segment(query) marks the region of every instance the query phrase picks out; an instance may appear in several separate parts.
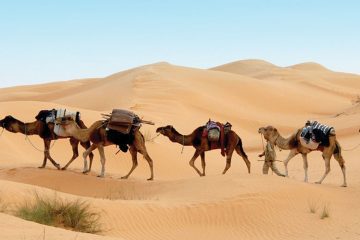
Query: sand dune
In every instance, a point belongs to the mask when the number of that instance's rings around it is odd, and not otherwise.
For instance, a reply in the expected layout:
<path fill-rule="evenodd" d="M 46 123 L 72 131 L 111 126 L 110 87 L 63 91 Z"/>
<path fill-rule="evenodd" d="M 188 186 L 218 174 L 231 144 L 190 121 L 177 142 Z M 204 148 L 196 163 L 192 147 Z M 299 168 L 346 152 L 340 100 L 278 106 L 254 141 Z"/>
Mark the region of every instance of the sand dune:
<path fill-rule="evenodd" d="M 82 198 L 90 202 L 95 208 L 103 210 L 102 221 L 106 229 L 101 236 L 81 234 L 76 239 L 196 239 L 358 239 L 360 235 L 358 201 L 360 194 L 359 160 L 360 148 L 355 148 L 360 142 L 358 119 L 360 115 L 358 100 L 360 89 L 360 75 L 334 72 L 316 63 L 304 63 L 286 67 L 280 67 L 261 60 L 245 60 L 219 66 L 208 70 L 177 66 L 167 63 L 159 63 L 143 66 L 114 74 L 103 78 L 75 80 L 45 84 L 0 89 L 0 118 L 10 114 L 25 122 L 32 122 L 39 109 L 64 108 L 81 111 L 84 122 L 88 125 L 101 118 L 100 113 L 108 113 L 114 108 L 131 109 L 145 119 L 154 121 L 157 126 L 142 126 L 141 131 L 155 141 L 145 143 L 155 165 L 155 182 L 146 182 L 150 173 L 146 162 L 139 156 L 139 166 L 128 180 L 118 179 L 130 170 L 131 160 L 129 153 L 114 154 L 118 151 L 114 146 L 106 147 L 106 176 L 103 180 L 96 177 L 100 170 L 99 157 L 96 151 L 93 169 L 89 176 L 81 173 L 83 161 L 80 156 L 67 171 L 57 171 L 49 162 L 46 169 L 36 168 L 42 163 L 43 153 L 33 148 L 42 149 L 42 140 L 35 136 L 25 136 L 4 131 L 0 137 L 0 186 L 1 200 L 13 204 L 32 197 L 34 189 L 46 195 L 57 194 L 66 199 Z M 345 189 L 339 187 L 342 180 L 341 171 L 336 162 L 332 161 L 332 170 L 322 185 L 303 183 L 303 169 L 301 156 L 295 157 L 289 164 L 290 178 L 280 178 L 273 175 L 261 176 L 262 164 L 256 155 L 262 151 L 262 141 L 256 130 L 261 126 L 274 125 L 284 136 L 288 136 L 302 126 L 307 119 L 315 119 L 335 127 L 338 139 L 344 150 L 343 154 L 346 161 L 349 187 Z M 220 175 L 226 163 L 219 151 L 207 152 L 207 176 L 201 179 L 187 163 L 195 151 L 190 147 L 185 147 L 182 154 L 182 145 L 172 143 L 163 136 L 156 137 L 155 128 L 171 124 L 181 133 L 188 134 L 210 118 L 223 122 L 228 121 L 233 124 L 233 129 L 241 136 L 245 150 L 252 164 L 252 174 L 248 174 L 244 163 L 240 156 L 234 154 L 231 168 L 226 175 Z M 39 239 L 45 227 L 1 213 L 0 225 L 7 230 L 0 233 L 1 239 L 19 239 L 23 235 L 28 239 Z M 52 155 L 63 167 L 73 154 L 67 139 L 56 140 L 51 150 Z M 319 179 L 324 171 L 324 163 L 319 152 L 309 154 L 309 181 L 313 182 Z M 48 239 L 71 239 L 76 237 L 74 232 L 49 227 L 45 228 Z M 323 220 L 319 217 L 322 206 L 330 205 L 331 217 Z M 319 208 L 316 214 L 309 213 L 309 202 L 316 202 Z M 285 159 L 287 151 L 278 152 L 278 159 Z"/>

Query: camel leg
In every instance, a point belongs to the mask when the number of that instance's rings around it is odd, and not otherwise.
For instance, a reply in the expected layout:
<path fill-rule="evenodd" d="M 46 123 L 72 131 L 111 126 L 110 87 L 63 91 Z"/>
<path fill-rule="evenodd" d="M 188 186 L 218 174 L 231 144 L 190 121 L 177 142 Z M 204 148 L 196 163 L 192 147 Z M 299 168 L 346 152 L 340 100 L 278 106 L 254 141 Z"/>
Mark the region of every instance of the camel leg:
<path fill-rule="evenodd" d="M 202 174 L 196 167 L 194 163 L 198 156 L 200 155 L 201 151 L 197 149 L 196 150 L 192 158 L 189 162 L 189 165 L 194 168 L 197 173 L 201 176 L 202 176 Z"/>
<path fill-rule="evenodd" d="M 248 173 L 250 173 L 251 164 L 250 161 L 249 161 L 247 156 L 242 148 L 243 147 L 239 144 L 238 144 L 235 149 L 238 155 L 240 155 L 243 159 L 246 164 L 246 165 L 248 169 Z"/>
<path fill-rule="evenodd" d="M 131 145 L 129 150 L 132 157 L 132 167 L 127 175 L 126 175 L 120 178 L 123 179 L 127 179 L 137 166 L 138 166 L 137 155 L 138 150 L 133 146 L 132 147 Z"/>
<path fill-rule="evenodd" d="M 285 172 L 285 176 L 288 177 L 288 170 L 287 166 L 289 161 L 295 156 L 299 153 L 293 150 L 291 150 L 288 156 L 284 161 Z"/>
<path fill-rule="evenodd" d="M 99 176 L 98 174 L 98 177 L 102 177 L 101 178 L 105 176 L 105 162 L 106 160 L 104 152 L 104 147 L 102 146 L 98 146 L 98 150 L 100 155 L 100 161 L 102 166 L 101 168 L 101 172 Z"/>
<path fill-rule="evenodd" d="M 308 167 L 307 154 L 302 154 L 303 162 L 303 166 L 305 174 L 304 181 L 304 182 L 308 182 Z"/>
<path fill-rule="evenodd" d="M 340 166 L 343 174 L 343 184 L 340 186 L 344 187 L 347 187 L 346 175 L 346 171 L 345 162 L 342 156 L 341 157 L 341 153 L 340 150 L 341 152 L 340 148 L 338 151 L 340 151 L 338 153 L 334 153 L 334 158 L 336 159 Z"/>
<path fill-rule="evenodd" d="M 60 170 L 60 165 L 51 157 L 49 149 L 50 149 L 50 146 L 51 140 L 44 140 L 45 146 L 45 154 L 46 158 L 50 160 L 53 165 L 59 170 Z"/>
<path fill-rule="evenodd" d="M 62 170 L 66 170 L 69 165 L 77 158 L 79 154 L 78 153 L 78 147 L 79 141 L 73 138 L 69 138 L 71 139 L 69 141 L 72 147 L 73 155 L 72 157 L 66 165 L 62 168 L 60 169 Z"/>
<path fill-rule="evenodd" d="M 89 158 L 90 162 L 88 171 L 90 172 L 91 170 L 94 156 L 93 152 L 90 152 L 88 156 L 89 156 Z M 85 149 L 88 150 L 91 145 L 92 144 L 88 141 L 89 142 L 80 142 L 81 146 Z"/>
<path fill-rule="evenodd" d="M 199 155 L 201 156 L 201 160 L 202 168 L 203 172 L 201 176 L 205 176 L 205 169 L 206 165 L 205 158 L 205 152 L 203 152 Z"/>
<path fill-rule="evenodd" d="M 39 165 L 39 168 L 45 168 L 47 161 L 46 151 L 47 151 L 46 147 L 46 143 L 44 139 L 44 156 L 43 163 L 40 167 Z"/>
<path fill-rule="evenodd" d="M 318 184 L 321 184 L 322 182 L 330 171 L 330 157 L 326 156 L 323 155 L 323 156 L 325 163 L 325 172 L 321 179 L 318 181 L 314 183 Z"/>
<path fill-rule="evenodd" d="M 89 172 L 90 170 L 89 168 L 88 170 L 87 163 L 87 157 L 90 153 L 97 148 L 97 145 L 93 144 L 83 153 L 84 166 L 83 164 L 83 173 L 85 174 Z"/>
<path fill-rule="evenodd" d="M 153 166 L 153 161 L 148 154 L 146 150 L 145 152 L 141 152 L 141 153 L 147 161 L 149 165 L 151 173 L 150 179 L 149 177 L 147 180 L 152 180 L 154 179 Z"/>
<path fill-rule="evenodd" d="M 320 184 L 321 184 L 324 179 L 325 179 L 327 175 L 330 171 L 330 160 L 333 154 L 336 149 L 336 141 L 335 136 L 329 136 L 329 140 L 330 146 L 325 148 L 324 149 L 322 155 L 323 158 L 325 162 L 325 172 L 321 179 L 315 183 Z"/>
<path fill-rule="evenodd" d="M 268 174 L 269 169 L 270 167 L 270 163 L 269 162 L 265 160 L 264 162 L 262 172 L 263 170 L 263 174 L 266 174 L 264 175 Z"/>
<path fill-rule="evenodd" d="M 225 168 L 222 173 L 223 174 L 225 174 L 230 167 L 231 167 L 231 163 L 232 155 L 234 151 L 234 147 L 229 147 L 231 148 L 228 148 L 226 156 L 226 164 Z"/>

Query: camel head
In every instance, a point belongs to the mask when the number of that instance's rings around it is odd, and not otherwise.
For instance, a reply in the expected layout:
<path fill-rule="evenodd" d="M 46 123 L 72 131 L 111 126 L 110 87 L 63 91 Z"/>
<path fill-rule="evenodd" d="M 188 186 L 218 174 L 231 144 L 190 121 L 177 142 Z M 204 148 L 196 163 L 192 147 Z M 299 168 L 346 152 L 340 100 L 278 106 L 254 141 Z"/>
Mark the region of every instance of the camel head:
<path fill-rule="evenodd" d="M 79 129 L 81 129 L 80 128 L 76 122 L 70 117 L 60 117 L 55 119 L 55 123 L 62 126 L 65 131 L 69 134 L 71 134 Z"/>
<path fill-rule="evenodd" d="M 19 123 L 19 121 L 10 115 L 9 115 L 4 118 L 5 119 L 0 120 L 0 127 L 1 127 L 11 132 L 13 132 L 15 133 L 19 131 L 18 121 Z"/>
<path fill-rule="evenodd" d="M 279 135 L 277 129 L 272 126 L 266 126 L 268 127 L 263 127 L 259 128 L 258 133 L 263 134 L 264 138 L 269 141 L 273 143 L 275 142 Z"/>
<path fill-rule="evenodd" d="M 157 128 L 156 132 L 161 134 L 165 136 L 171 136 L 174 131 L 174 129 L 172 125 L 168 125 L 166 126 Z"/>

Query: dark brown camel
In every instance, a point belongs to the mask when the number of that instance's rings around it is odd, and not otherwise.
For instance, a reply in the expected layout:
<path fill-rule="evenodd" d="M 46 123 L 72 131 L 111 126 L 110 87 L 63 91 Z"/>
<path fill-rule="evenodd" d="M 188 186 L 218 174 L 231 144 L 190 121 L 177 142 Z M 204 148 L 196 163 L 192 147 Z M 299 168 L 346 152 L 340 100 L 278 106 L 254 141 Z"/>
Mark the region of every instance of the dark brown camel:
<path fill-rule="evenodd" d="M 159 127 L 156 132 L 168 137 L 172 142 L 176 142 L 184 146 L 193 146 L 196 150 L 192 158 L 189 163 L 191 167 L 193 167 L 200 176 L 205 176 L 205 165 L 206 167 L 205 158 L 205 151 L 211 151 L 210 146 L 207 138 L 202 136 L 205 126 L 201 126 L 196 129 L 189 135 L 183 135 L 179 133 L 175 130 L 173 126 L 169 125 L 164 127 Z M 242 157 L 246 164 L 250 174 L 250 168 L 251 164 L 246 154 L 243 149 L 242 144 L 242 140 L 234 131 L 230 130 L 225 136 L 225 143 L 224 145 L 226 149 L 226 165 L 223 174 L 225 174 L 231 165 L 231 160 L 234 150 Z M 201 160 L 202 168 L 203 172 L 201 173 L 199 169 L 194 164 L 198 156 L 201 156 Z M 218 149 L 222 148 L 218 142 L 214 149 Z"/>
<path fill-rule="evenodd" d="M 50 152 L 50 144 L 52 140 L 67 138 L 70 138 L 70 143 L 72 147 L 73 155 L 69 162 L 61 169 L 64 170 L 78 157 L 78 147 L 79 141 L 72 137 L 60 137 L 55 135 L 53 131 L 54 127 L 54 123 L 49 123 L 47 124 L 39 120 L 33 122 L 27 123 L 23 123 L 22 121 L 18 120 L 11 116 L 6 116 L 4 119 L 0 120 L 0 127 L 1 127 L 11 132 L 16 133 L 21 133 L 27 135 L 39 135 L 43 139 L 44 143 L 44 155 L 43 164 L 38 168 L 45 168 L 48 158 L 54 166 L 58 169 L 60 169 L 60 165 L 51 157 Z M 90 141 L 82 143 L 80 144 L 87 150 L 90 146 Z M 79 123 L 82 128 L 86 128 L 85 124 L 79 119 Z M 93 158 L 93 154 L 90 154 L 89 159 L 90 157 L 90 169 L 91 167 Z"/>
<path fill-rule="evenodd" d="M 321 143 L 316 150 L 313 150 L 303 146 L 300 142 L 301 129 L 298 129 L 297 131 L 287 138 L 282 137 L 277 129 L 272 126 L 268 126 L 259 128 L 258 132 L 263 134 L 264 138 L 271 142 L 273 145 L 277 145 L 281 149 L 290 150 L 288 157 L 284 161 L 285 171 L 285 175 L 288 176 L 288 170 L 287 166 L 289 161 L 295 156 L 300 153 L 303 159 L 303 164 L 305 175 L 304 181 L 307 182 L 308 180 L 308 176 L 307 171 L 308 169 L 307 154 L 312 151 L 322 151 L 322 156 L 325 162 L 325 172 L 321 179 L 315 183 L 320 185 L 330 171 L 330 160 L 332 156 L 337 160 L 341 168 L 343 175 L 343 182 L 342 187 L 347 187 L 346 177 L 346 173 L 345 162 L 342 156 L 341 151 L 341 147 L 338 141 L 337 141 L 335 133 L 329 135 L 329 146 L 322 146 Z"/>

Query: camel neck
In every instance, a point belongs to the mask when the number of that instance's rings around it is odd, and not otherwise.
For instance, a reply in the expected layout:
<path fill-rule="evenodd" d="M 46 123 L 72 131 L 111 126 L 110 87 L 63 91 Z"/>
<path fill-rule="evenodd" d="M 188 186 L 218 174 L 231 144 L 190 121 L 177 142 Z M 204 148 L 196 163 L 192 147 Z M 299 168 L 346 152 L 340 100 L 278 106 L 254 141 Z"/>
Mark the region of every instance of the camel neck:
<path fill-rule="evenodd" d="M 69 134 L 78 140 L 82 142 L 86 142 L 89 141 L 90 135 L 94 130 L 101 126 L 102 122 L 103 121 L 98 121 L 94 123 L 87 129 L 84 129 L 80 128 L 77 124 L 73 124 L 71 129 L 70 130 L 66 130 Z"/>
<path fill-rule="evenodd" d="M 169 139 L 173 142 L 176 142 L 180 144 L 185 146 L 189 146 L 192 145 L 192 135 L 183 135 L 179 133 L 175 130 L 174 129 L 172 137 L 171 135 L 170 137 L 169 135 Z"/>
<path fill-rule="evenodd" d="M 275 141 L 275 144 L 280 148 L 284 150 L 288 150 L 290 149 L 289 142 L 290 138 L 287 139 L 283 137 L 279 134 Z"/>
<path fill-rule="evenodd" d="M 19 127 L 19 132 L 20 132 L 26 135 L 37 135 L 38 133 L 37 125 L 37 121 L 28 123 L 24 123 L 19 121 L 17 123 Z"/>

